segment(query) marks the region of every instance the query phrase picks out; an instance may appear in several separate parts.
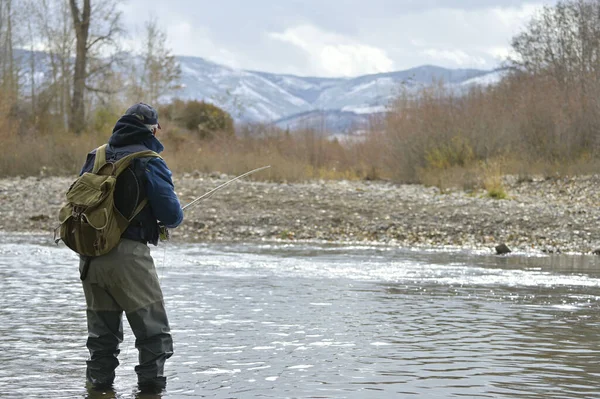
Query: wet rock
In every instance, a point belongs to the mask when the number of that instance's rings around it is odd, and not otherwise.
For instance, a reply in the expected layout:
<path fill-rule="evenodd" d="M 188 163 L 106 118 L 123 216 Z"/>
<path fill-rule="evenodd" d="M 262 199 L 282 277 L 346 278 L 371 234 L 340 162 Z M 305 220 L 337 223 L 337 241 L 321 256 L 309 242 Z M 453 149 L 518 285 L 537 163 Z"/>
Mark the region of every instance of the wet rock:
<path fill-rule="evenodd" d="M 496 254 L 501 255 L 507 254 L 512 252 L 509 247 L 506 244 L 502 243 L 504 244 L 500 244 L 495 247 Z"/>
<path fill-rule="evenodd" d="M 196 230 L 201 230 L 205 228 L 206 226 L 206 224 L 202 222 L 196 221 L 192 222 L 193 225 Z"/>
<path fill-rule="evenodd" d="M 561 254 L 562 252 L 560 248 L 550 247 L 546 247 L 542 249 L 542 252 L 549 254 Z"/>
<path fill-rule="evenodd" d="M 31 216 L 29 219 L 33 221 L 42 221 L 50 219 L 49 215 L 41 214 L 39 215 Z"/>

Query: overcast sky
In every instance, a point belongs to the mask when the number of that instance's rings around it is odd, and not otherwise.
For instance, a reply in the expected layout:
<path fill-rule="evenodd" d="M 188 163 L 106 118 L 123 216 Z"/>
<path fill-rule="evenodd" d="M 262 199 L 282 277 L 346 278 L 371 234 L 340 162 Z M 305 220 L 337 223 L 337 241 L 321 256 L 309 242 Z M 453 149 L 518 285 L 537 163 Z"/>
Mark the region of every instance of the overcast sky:
<path fill-rule="evenodd" d="M 131 31 L 140 30 L 144 20 L 153 15 L 167 34 L 174 54 L 197 56 L 237 68 L 310 76 L 351 76 L 405 69 L 426 64 L 455 68 L 470 68 L 493 69 L 508 54 L 511 39 L 544 4 L 554 4 L 551 0 L 524 1 L 514 0 L 254 0 L 128 0 L 123 7 L 125 24 Z"/>

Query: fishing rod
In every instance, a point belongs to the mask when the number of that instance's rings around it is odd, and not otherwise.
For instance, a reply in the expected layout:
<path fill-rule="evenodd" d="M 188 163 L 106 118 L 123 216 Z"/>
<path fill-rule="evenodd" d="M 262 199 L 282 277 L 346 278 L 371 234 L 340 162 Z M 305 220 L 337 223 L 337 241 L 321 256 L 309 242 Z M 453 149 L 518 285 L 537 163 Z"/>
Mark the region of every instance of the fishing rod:
<path fill-rule="evenodd" d="M 271 167 L 269 166 L 264 166 L 250 171 L 236 177 L 224 183 L 195 199 L 186 205 L 182 207 L 183 212 L 184 211 L 200 201 L 200 200 L 208 198 L 217 191 L 238 180 L 242 178 L 257 172 Z"/>
<path fill-rule="evenodd" d="M 182 207 L 182 211 L 188 209 L 203 199 L 209 198 L 211 196 L 217 191 L 238 180 L 242 178 L 265 169 L 270 168 L 270 164 L 247 172 L 232 179 L 220 185 L 204 194 Z M 159 225 L 159 236 L 161 241 L 168 241 L 170 237 L 169 231 L 164 225 Z"/>

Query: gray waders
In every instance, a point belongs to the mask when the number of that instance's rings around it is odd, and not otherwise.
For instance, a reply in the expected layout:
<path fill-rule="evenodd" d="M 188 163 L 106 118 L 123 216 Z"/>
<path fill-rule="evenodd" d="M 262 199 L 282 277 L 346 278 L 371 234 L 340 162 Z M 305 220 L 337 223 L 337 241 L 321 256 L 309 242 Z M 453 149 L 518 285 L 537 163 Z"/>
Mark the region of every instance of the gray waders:
<path fill-rule="evenodd" d="M 80 264 L 80 270 L 87 307 L 88 334 L 87 345 L 90 355 L 87 365 L 87 380 L 95 387 L 111 386 L 115 377 L 115 370 L 118 365 L 119 344 L 123 341 L 122 316 L 124 311 L 136 339 L 135 345 L 139 352 L 139 365 L 135 367 L 138 378 L 138 384 L 141 390 L 159 390 L 165 388 L 164 363 L 173 353 L 173 345 L 162 293 L 153 260 L 146 244 L 122 238 L 117 247 L 105 255 L 90 260 L 82 257 Z"/>

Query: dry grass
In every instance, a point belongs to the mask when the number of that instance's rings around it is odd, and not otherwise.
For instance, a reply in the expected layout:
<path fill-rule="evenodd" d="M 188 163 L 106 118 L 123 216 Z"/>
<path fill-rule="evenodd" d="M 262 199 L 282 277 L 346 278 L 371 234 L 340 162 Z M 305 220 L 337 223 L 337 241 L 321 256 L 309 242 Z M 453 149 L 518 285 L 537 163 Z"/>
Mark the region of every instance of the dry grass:
<path fill-rule="evenodd" d="M 313 179 L 364 179 L 376 175 L 374 169 L 366 164 L 349 158 L 352 150 L 309 131 L 291 135 L 283 133 L 268 138 L 240 138 L 232 137 L 208 140 L 201 140 L 186 132 L 165 130 L 160 138 L 167 150 L 162 154 L 170 167 L 175 173 L 196 172 L 216 172 L 230 174 L 240 174 L 257 167 L 271 165 L 271 169 L 251 177 L 255 179 L 286 182 L 303 181 Z M 110 127 L 104 127 L 105 134 L 84 133 L 78 136 L 57 130 L 51 133 L 27 132 L 21 133 L 18 126 L 4 124 L 8 127 L 0 133 L 0 139 L 6 151 L 0 159 L 0 176 L 35 176 L 41 173 L 59 175 L 73 175 L 79 171 L 85 159 L 86 154 L 92 149 L 106 142 L 110 134 Z M 4 120 L 0 117 L 0 124 Z"/>
<path fill-rule="evenodd" d="M 593 84 L 583 87 L 565 88 L 544 75 L 534 77 L 516 74 L 504 78 L 498 85 L 486 88 L 477 87 L 458 97 L 441 83 L 414 93 L 404 92 L 399 96 L 387 118 L 383 140 L 387 143 L 381 147 L 385 173 L 395 181 L 424 183 L 437 186 L 444 190 L 450 187 L 473 187 L 486 188 L 494 196 L 504 196 L 496 175 L 503 173 L 516 173 L 520 175 L 541 174 L 545 176 L 568 174 L 597 173 L 595 167 L 600 159 L 600 100 L 600 86 Z M 497 160 L 503 160 L 493 173 L 489 169 Z"/>
<path fill-rule="evenodd" d="M 169 150 L 165 154 L 165 158 L 172 169 L 177 172 L 211 172 L 215 171 L 230 174 L 240 174 L 251 169 L 266 165 L 271 165 L 270 169 L 254 177 L 258 179 L 293 182 L 314 179 L 364 179 L 368 173 L 363 164 L 348 161 L 349 149 L 321 137 L 310 131 L 290 135 L 283 133 L 275 136 L 264 138 L 226 138 L 200 141 L 182 133 L 166 135 L 164 142 Z"/>
<path fill-rule="evenodd" d="M 493 160 L 482 164 L 483 176 L 483 180 L 482 184 L 487 196 L 494 199 L 507 199 L 508 195 L 503 181 L 504 169 L 502 160 Z"/>
<path fill-rule="evenodd" d="M 57 133 L 48 135 L 19 134 L 13 131 L 5 130 L 0 135 L 3 150 L 3 154 L 0 158 L 0 176 L 28 176 L 37 175 L 41 173 L 59 175 L 77 173 L 83 164 L 87 152 L 103 143 L 101 138 L 87 134 L 75 137 L 68 134 Z"/>
<path fill-rule="evenodd" d="M 2 145 L 3 153 L 0 159 L 0 176 L 33 176 L 41 173 L 59 175 L 78 173 L 87 153 L 92 149 L 106 142 L 107 136 L 87 132 L 80 135 L 69 133 L 54 121 L 36 123 L 28 119 L 14 117 L 15 112 L 19 112 L 17 107 L 5 99 L 0 102 L 0 124 L 3 128 L 0 132 L 0 141 Z M 92 124 L 96 126 L 96 121 Z"/>
<path fill-rule="evenodd" d="M 167 149 L 163 155 L 174 172 L 220 172 L 234 175 L 268 164 L 273 168 L 252 177 L 256 179 L 291 182 L 315 179 L 387 179 L 399 182 L 413 182 L 437 186 L 443 191 L 456 187 L 465 190 L 484 189 L 491 197 L 502 198 L 507 196 L 501 176 L 507 174 L 519 175 L 523 180 L 534 175 L 554 177 L 596 173 L 600 164 L 600 87 L 590 84 L 584 88 L 570 87 L 568 91 L 545 76 L 512 75 L 493 87 L 473 89 L 459 97 L 440 82 L 417 93 L 401 92 L 385 119 L 373 121 L 371 130 L 364 141 L 343 144 L 329 140 L 320 132 L 307 130 L 290 134 L 271 127 L 243 127 L 235 138 L 217 134 L 210 140 L 202 140 L 165 119 L 162 139 Z M 41 126 L 19 124 L 11 114 L 11 108 L 4 99 L 0 104 L 0 138 L 4 151 L 0 161 L 0 176 L 37 175 L 42 170 L 55 174 L 76 174 L 90 149 L 106 142 L 120 109 L 98 110 L 90 116 L 90 130 L 100 133 L 87 133 L 77 136 L 64 131 L 55 115 L 55 123 Z"/>

